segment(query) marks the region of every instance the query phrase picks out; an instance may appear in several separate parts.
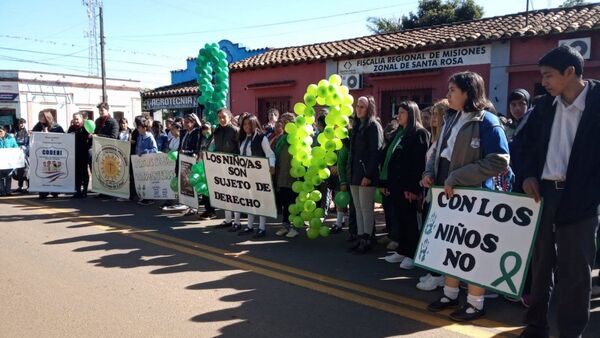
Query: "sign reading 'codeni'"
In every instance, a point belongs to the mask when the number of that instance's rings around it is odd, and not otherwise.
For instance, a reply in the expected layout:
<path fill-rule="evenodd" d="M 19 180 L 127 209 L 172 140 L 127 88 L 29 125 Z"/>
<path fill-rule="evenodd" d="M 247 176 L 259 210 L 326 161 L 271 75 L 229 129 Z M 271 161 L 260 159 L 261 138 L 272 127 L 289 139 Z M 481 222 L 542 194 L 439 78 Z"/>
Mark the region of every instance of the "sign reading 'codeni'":
<path fill-rule="evenodd" d="M 166 109 L 189 108 L 193 108 L 198 106 L 197 101 L 197 96 L 181 96 L 175 97 L 154 98 L 147 100 L 146 103 L 147 109 L 151 110 L 160 109 Z"/>
<path fill-rule="evenodd" d="M 204 163 L 208 188 L 210 193 L 211 205 L 221 209 L 276 218 L 277 214 L 273 184 L 270 173 L 268 160 L 264 158 L 243 156 L 223 153 L 204 152 Z"/>
<path fill-rule="evenodd" d="M 423 228 L 419 244 L 414 259 L 415 265 L 499 292 L 516 298 L 521 295 L 537 229 L 542 205 L 524 195 L 477 189 L 455 189 L 452 197 L 448 199 L 443 189 L 435 186 L 432 190 L 431 208 Z"/>
<path fill-rule="evenodd" d="M 426 51 L 395 55 L 377 56 L 359 59 L 343 60 L 338 62 L 338 71 L 340 75 L 398 72 L 448 67 L 491 63 L 491 45 L 482 45 L 480 46 L 459 47 L 432 51 Z"/>

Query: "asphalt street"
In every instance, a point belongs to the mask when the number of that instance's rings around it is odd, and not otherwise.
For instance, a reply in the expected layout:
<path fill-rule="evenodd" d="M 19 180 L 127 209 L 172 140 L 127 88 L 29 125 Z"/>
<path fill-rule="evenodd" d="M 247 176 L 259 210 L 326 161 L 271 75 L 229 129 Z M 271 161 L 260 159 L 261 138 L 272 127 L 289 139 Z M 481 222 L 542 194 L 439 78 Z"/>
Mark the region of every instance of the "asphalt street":
<path fill-rule="evenodd" d="M 415 289 L 416 279 L 427 272 L 417 269 L 406 271 L 379 259 L 386 254 L 385 248 L 379 247 L 370 254 L 358 256 L 345 252 L 347 233 L 311 240 L 303 236 L 291 239 L 274 236 L 279 227 L 275 222 L 268 227 L 268 237 L 256 240 L 213 227 L 222 220 L 199 221 L 197 216 L 161 212 L 159 205 L 144 206 L 112 199 L 77 199 L 63 198 L 39 200 L 34 195 L 0 198 L 0 308 L 4 310 L 0 323 L 0 336 L 7 337 L 215 337 L 378 337 L 401 336 L 424 337 L 516 337 L 520 332 L 525 309 L 519 304 L 506 301 L 503 297 L 486 300 L 487 317 L 468 324 L 457 324 L 447 317 L 448 312 L 434 314 L 426 311 L 426 305 L 439 296 L 439 291 L 425 292 Z M 600 336 L 600 298 L 592 301 L 592 317 L 585 337 Z"/>

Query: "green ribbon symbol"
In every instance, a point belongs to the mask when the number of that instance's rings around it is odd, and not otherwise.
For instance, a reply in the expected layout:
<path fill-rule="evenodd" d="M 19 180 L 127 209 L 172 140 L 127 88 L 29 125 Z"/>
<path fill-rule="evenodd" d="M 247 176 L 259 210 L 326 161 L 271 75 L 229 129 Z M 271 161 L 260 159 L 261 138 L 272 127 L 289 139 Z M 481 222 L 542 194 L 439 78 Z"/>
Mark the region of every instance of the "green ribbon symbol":
<path fill-rule="evenodd" d="M 519 271 L 522 264 L 522 260 L 520 256 L 516 252 L 508 251 L 501 256 L 500 263 L 500 270 L 503 275 L 490 284 L 495 287 L 496 287 L 500 284 L 505 281 L 512 292 L 515 294 L 517 293 L 516 287 L 513 282 L 511 278 Z M 506 263 L 508 258 L 513 257 L 515 258 L 515 263 L 512 269 L 508 273 L 506 270 Z"/>

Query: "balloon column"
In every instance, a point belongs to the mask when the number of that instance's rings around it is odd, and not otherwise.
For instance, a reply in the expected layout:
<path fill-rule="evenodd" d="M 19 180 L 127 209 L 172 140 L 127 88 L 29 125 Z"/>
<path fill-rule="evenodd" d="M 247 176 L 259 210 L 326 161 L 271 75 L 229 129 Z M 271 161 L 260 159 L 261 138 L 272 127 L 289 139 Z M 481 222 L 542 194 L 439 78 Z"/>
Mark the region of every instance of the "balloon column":
<path fill-rule="evenodd" d="M 353 112 L 353 98 L 349 93 L 348 87 L 340 85 L 342 80 L 338 74 L 330 75 L 329 80 L 322 80 L 317 84 L 310 84 L 304 96 L 304 103 L 296 103 L 293 108 L 296 115 L 294 123 L 288 123 L 285 128 L 288 135 L 287 140 L 290 145 L 288 151 L 292 155 L 290 176 L 300 179 L 292 184 L 292 190 L 298 194 L 294 204 L 289 207 L 290 214 L 289 222 L 299 229 L 308 223 L 307 236 L 313 240 L 319 236 L 327 237 L 330 229 L 322 224 L 321 218 L 326 214 L 323 208 L 317 208 L 317 203 L 323 198 L 317 186 L 330 177 L 330 171 L 328 167 L 335 165 L 337 160 L 336 150 L 340 150 L 343 146 L 341 139 L 348 138 L 348 128 L 349 118 Z M 314 105 L 328 106 L 328 113 L 325 119 L 326 127 L 317 137 L 318 146 L 312 147 L 313 142 L 315 115 Z"/>
<path fill-rule="evenodd" d="M 221 108 L 226 107 L 227 103 L 226 101 L 229 88 L 229 78 L 227 57 L 225 52 L 219 49 L 218 43 L 207 44 L 199 52 L 196 63 L 195 71 L 198 75 L 197 81 L 201 95 L 197 100 L 198 104 L 203 105 L 205 109 L 203 113 L 205 120 L 214 125 L 217 125 L 217 110 Z"/>
<path fill-rule="evenodd" d="M 197 193 L 203 195 L 208 196 L 208 188 L 206 179 L 204 163 L 201 161 L 192 165 L 192 171 L 188 179 L 191 186 L 193 186 Z M 174 192 L 178 192 L 178 177 L 173 177 L 170 182 L 170 187 Z M 178 156 L 177 151 L 172 151 L 168 153 L 167 158 L 172 161 L 177 161 Z"/>

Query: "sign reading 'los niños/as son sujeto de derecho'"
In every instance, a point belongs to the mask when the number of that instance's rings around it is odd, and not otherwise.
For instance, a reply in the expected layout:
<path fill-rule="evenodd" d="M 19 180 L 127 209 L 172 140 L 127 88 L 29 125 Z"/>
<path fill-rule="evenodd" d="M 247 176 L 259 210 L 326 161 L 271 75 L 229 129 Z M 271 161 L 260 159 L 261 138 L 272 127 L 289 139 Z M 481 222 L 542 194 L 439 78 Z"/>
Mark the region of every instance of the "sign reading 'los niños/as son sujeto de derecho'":
<path fill-rule="evenodd" d="M 506 193 L 477 189 L 455 189 L 452 197 L 448 199 L 443 189 L 435 186 L 432 190 L 431 208 L 423 227 L 421 237 L 415 256 L 415 265 L 491 289 L 497 292 L 516 297 L 521 294 L 536 233 L 542 205 L 523 195 Z"/>
<path fill-rule="evenodd" d="M 274 189 L 270 173 L 268 160 L 266 158 L 252 157 L 212 152 L 204 152 L 203 154 L 206 177 L 212 205 L 218 208 L 245 213 L 270 217 L 277 217 Z"/>

